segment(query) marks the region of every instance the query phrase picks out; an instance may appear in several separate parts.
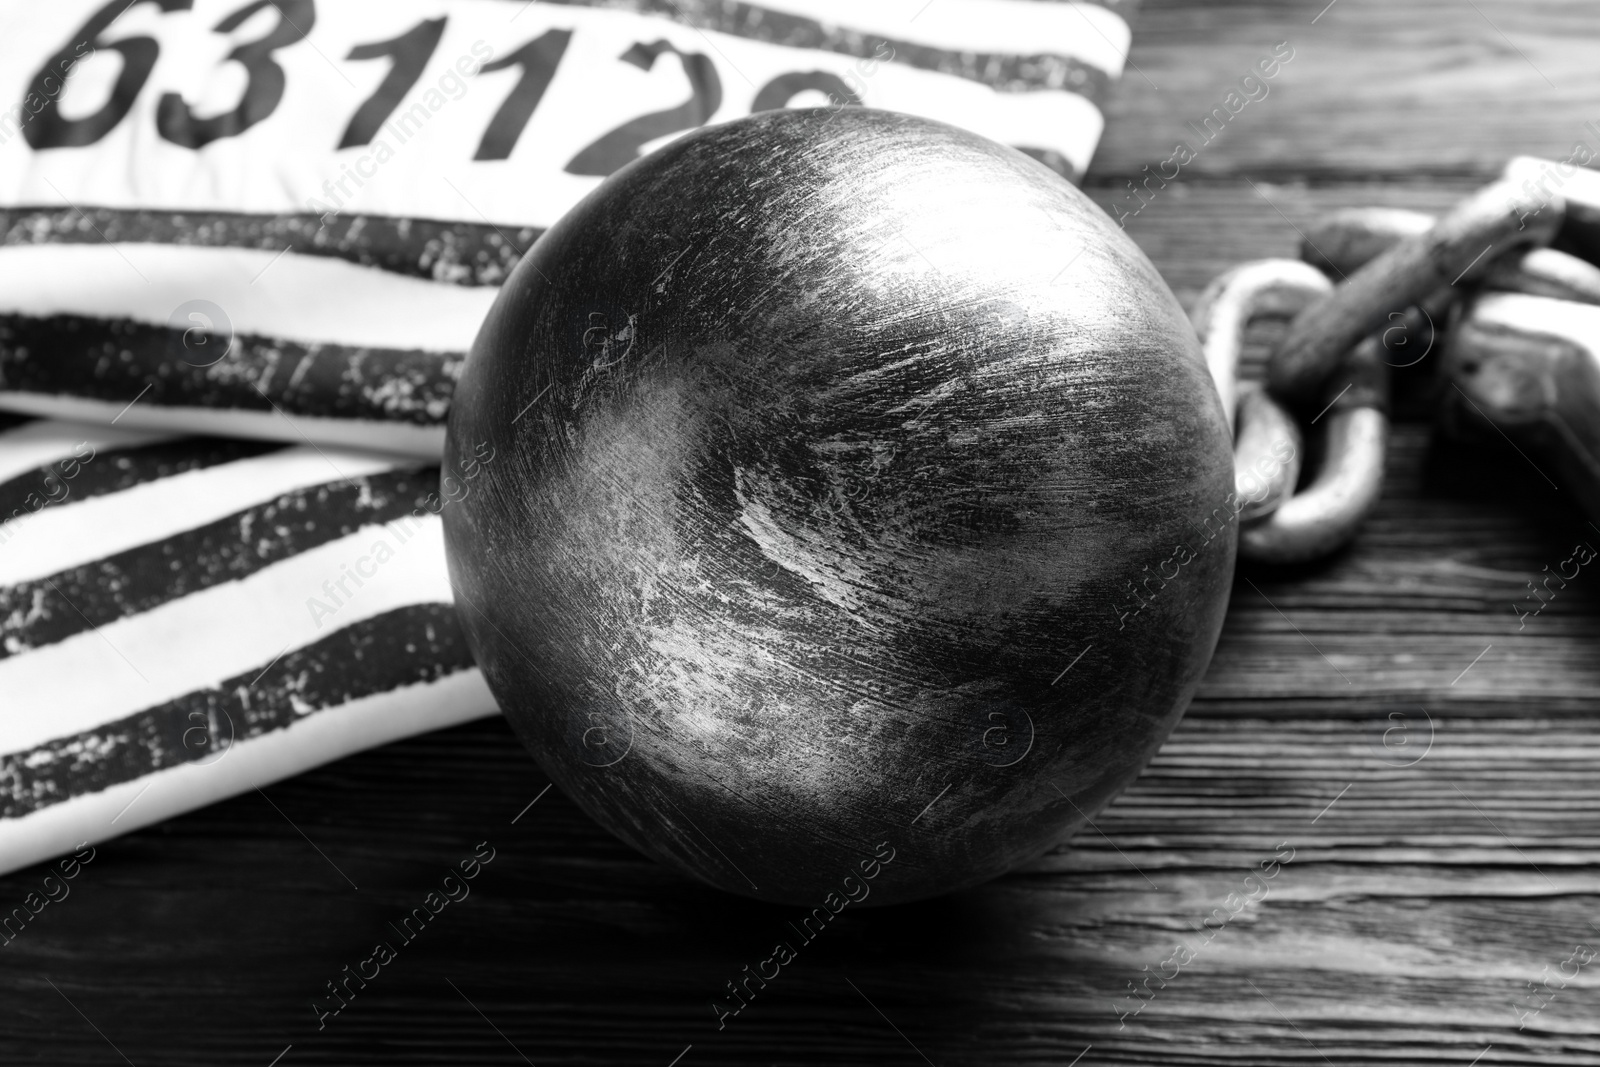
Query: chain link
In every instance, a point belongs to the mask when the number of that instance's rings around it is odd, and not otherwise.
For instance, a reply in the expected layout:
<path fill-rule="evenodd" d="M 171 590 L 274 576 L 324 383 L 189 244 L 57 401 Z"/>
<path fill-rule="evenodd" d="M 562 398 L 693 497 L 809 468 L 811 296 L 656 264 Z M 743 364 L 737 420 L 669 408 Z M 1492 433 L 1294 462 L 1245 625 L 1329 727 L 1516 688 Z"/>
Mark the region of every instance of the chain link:
<path fill-rule="evenodd" d="M 1461 435 L 1485 423 L 1556 452 L 1556 466 L 1592 515 L 1600 520 L 1600 266 L 1600 172 L 1524 156 L 1509 163 L 1501 180 L 1481 189 L 1440 218 L 1399 209 L 1367 208 L 1333 212 L 1306 229 L 1302 260 L 1261 260 L 1236 266 L 1210 283 L 1191 315 L 1235 433 L 1235 512 L 1240 516 L 1240 558 L 1279 564 L 1311 561 L 1346 545 L 1379 498 L 1388 438 L 1389 369 L 1410 366 L 1432 353 L 1436 334 L 1446 337 L 1439 363 L 1442 426 Z M 1291 319 L 1267 364 L 1266 389 L 1236 380 L 1245 327 L 1263 315 Z M 1301 422 L 1323 438 L 1322 461 L 1310 483 L 1296 491 L 1302 450 Z"/>

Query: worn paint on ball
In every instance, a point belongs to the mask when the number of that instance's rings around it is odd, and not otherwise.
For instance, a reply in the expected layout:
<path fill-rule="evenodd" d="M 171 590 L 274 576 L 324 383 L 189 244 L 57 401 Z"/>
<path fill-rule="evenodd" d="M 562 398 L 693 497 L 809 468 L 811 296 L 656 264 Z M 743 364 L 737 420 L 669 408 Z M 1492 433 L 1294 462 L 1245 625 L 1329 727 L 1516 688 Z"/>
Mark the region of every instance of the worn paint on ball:
<path fill-rule="evenodd" d="M 874 888 L 873 905 L 930 896 L 986 880 L 1057 845 L 1137 775 L 1180 716 L 1211 657 L 1234 569 L 1234 530 L 1203 527 L 1232 491 L 1232 454 L 1222 409 L 1185 315 L 1148 260 L 1084 195 L 1034 160 L 969 133 L 905 115 L 851 108 L 766 113 L 689 135 L 614 175 L 541 238 L 506 283 L 467 360 L 450 417 L 446 470 L 471 442 L 490 441 L 502 456 L 479 491 L 444 514 L 451 573 L 468 639 L 505 712 L 544 770 L 597 821 L 640 850 L 734 893 L 811 904 L 878 842 L 893 838 L 901 856 Z M 999 707 L 1016 730 L 1021 759 L 974 759 L 974 745 Z M 571 741 L 600 722 L 628 745 L 613 763 Z M 1149 564 L 1203 543 L 1176 576 L 1150 578 Z M 1110 606 L 1138 596 L 1144 608 L 1119 628 Z"/>

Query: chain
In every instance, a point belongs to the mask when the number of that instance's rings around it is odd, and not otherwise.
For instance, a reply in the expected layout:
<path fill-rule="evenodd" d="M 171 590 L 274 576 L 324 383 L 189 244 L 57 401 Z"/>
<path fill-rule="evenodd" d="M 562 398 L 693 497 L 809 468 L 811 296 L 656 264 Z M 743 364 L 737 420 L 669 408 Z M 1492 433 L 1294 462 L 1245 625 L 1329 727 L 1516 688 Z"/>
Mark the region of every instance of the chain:
<path fill-rule="evenodd" d="M 1600 173 L 1568 164 L 1519 156 L 1507 166 L 1502 179 L 1478 191 L 1438 219 L 1416 212 L 1374 208 L 1333 212 L 1303 234 L 1302 260 L 1266 259 L 1242 264 L 1213 279 L 1194 306 L 1192 319 L 1235 435 L 1235 498 L 1241 559 L 1286 565 L 1325 557 L 1350 541 L 1380 497 L 1387 444 L 1390 367 L 1389 339 L 1445 330 L 1436 372 L 1443 381 L 1441 424 L 1460 437 L 1485 424 L 1552 457 L 1590 515 L 1600 519 L 1600 268 L 1590 261 L 1600 257 Z M 1290 320 L 1268 360 L 1265 386 L 1237 381 L 1246 328 L 1256 319 L 1270 316 Z M 1306 430 L 1321 434 L 1323 460 L 1311 481 L 1298 489 Z"/>

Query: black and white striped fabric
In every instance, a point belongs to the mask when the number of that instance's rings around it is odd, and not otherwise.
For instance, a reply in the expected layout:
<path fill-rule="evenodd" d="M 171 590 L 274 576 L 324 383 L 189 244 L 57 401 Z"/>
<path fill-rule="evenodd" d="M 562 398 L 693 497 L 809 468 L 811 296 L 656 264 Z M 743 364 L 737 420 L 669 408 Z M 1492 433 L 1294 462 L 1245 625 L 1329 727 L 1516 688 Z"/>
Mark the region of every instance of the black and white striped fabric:
<path fill-rule="evenodd" d="M 495 712 L 495 705 L 462 639 L 444 561 L 436 468 L 384 454 L 215 438 L 172 438 L 55 421 L 34 421 L 0 434 L 0 505 L 11 518 L 0 527 L 0 695 L 0 857 L 9 869 L 179 813 L 377 744 Z"/>
<path fill-rule="evenodd" d="M 1046 0 L 588 0 L 57 0 L 0 2 L 0 413 L 0 510 L 0 873 L 399 738 L 496 711 L 461 637 L 443 557 L 437 464 L 454 377 L 499 284 L 529 244 L 607 174 L 686 130 L 772 107 L 859 104 L 926 115 L 1008 142 L 1075 180 L 1101 135 L 1100 97 L 1123 68 L 1132 3 Z"/>

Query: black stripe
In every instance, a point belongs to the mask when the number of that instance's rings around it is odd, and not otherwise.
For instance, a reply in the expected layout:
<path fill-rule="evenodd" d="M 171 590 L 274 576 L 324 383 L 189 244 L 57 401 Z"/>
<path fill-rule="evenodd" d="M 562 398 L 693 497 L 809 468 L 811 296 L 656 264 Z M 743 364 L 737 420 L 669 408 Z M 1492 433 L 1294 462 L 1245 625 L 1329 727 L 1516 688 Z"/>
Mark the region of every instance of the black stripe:
<path fill-rule="evenodd" d="M 364 526 L 388 522 L 426 507 L 425 499 L 439 488 L 437 467 L 387 472 L 296 490 L 208 524 L 44 578 L 0 589 L 0 659 L 48 645 L 116 620 L 138 614 L 199 591 L 244 578 L 271 565 L 350 534 Z"/>
<path fill-rule="evenodd" d="M 889 61 L 974 81 L 1004 92 L 1022 92 L 1048 89 L 1072 91 L 1098 104 L 1103 100 L 1112 77 L 1106 71 L 1070 57 L 1045 53 L 1010 54 L 957 51 L 871 34 L 733 0 L 546 0 L 561 5 L 611 9 L 670 19 L 703 30 L 709 30 L 775 45 L 837 53 L 865 59 L 881 56 Z M 1082 30 L 1087 35 L 1095 31 L 1085 23 Z"/>
<path fill-rule="evenodd" d="M 51 504 L 94 497 L 126 490 L 136 485 L 259 455 L 286 447 L 274 442 L 237 441 L 217 438 L 192 438 L 140 446 L 97 449 L 87 460 L 74 454 L 0 483 L 0 522 L 22 517 Z M 0 544 L 6 539 L 0 532 Z"/>
<path fill-rule="evenodd" d="M 307 647 L 285 655 L 252 685 L 265 663 L 211 688 L 196 691 L 105 725 L 0 759 L 0 818 L 18 818 L 50 806 L 191 761 L 226 760 L 226 746 L 285 728 L 307 716 L 360 698 L 439 679 L 474 666 L 451 604 L 407 606 L 347 627 Z"/>
<path fill-rule="evenodd" d="M 316 214 L 267 214 L 119 209 L 100 207 L 20 206 L 0 211 L 0 245 L 127 242 L 252 249 L 332 257 L 401 274 L 466 285 L 500 285 L 521 256 L 543 232 L 541 228 L 371 215 L 338 215 L 326 223 Z"/>
<path fill-rule="evenodd" d="M 464 354 L 313 343 L 235 334 L 228 355 L 207 367 L 190 365 L 195 354 L 184 347 L 184 330 L 123 319 L 103 319 L 78 315 L 36 316 L 0 314 L 0 390 L 70 396 L 122 403 L 136 396 L 145 405 L 273 412 L 274 405 L 291 415 L 443 426 Z"/>

